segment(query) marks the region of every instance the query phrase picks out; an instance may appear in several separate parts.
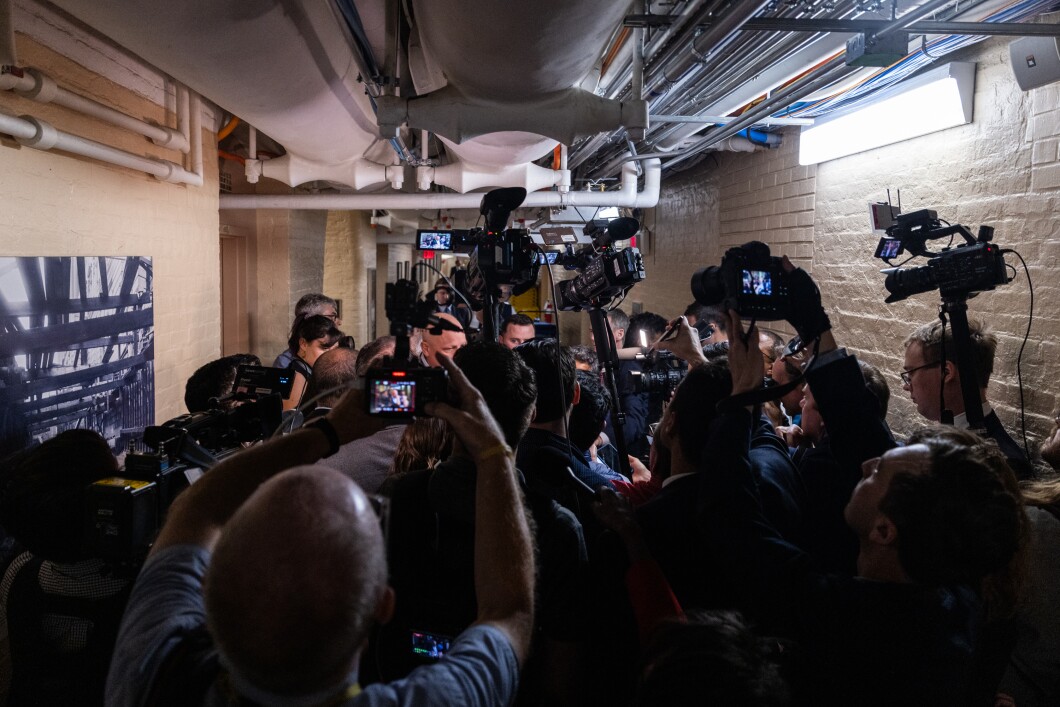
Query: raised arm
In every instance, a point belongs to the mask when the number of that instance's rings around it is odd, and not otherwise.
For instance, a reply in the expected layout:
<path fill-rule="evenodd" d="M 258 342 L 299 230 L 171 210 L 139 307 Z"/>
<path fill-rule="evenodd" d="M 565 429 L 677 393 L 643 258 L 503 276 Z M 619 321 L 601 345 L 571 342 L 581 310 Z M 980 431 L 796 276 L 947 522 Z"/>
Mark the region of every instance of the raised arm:
<path fill-rule="evenodd" d="M 438 354 L 438 359 L 449 374 L 451 387 L 459 394 L 460 408 L 443 403 L 433 403 L 428 408 L 429 413 L 448 422 L 473 459 L 477 470 L 475 522 L 474 576 L 478 608 L 478 623 L 488 623 L 504 631 L 510 639 L 520 664 L 526 660 L 533 626 L 533 597 L 535 570 L 534 556 L 528 521 L 517 482 L 513 450 L 504 442 L 504 436 L 481 395 L 446 355 Z"/>
<path fill-rule="evenodd" d="M 265 481 L 279 473 L 299 465 L 312 464 L 333 451 L 330 436 L 319 427 L 311 426 L 236 453 L 215 466 L 198 481 L 178 496 L 170 508 L 166 521 L 152 548 L 152 554 L 168 546 L 179 544 L 193 544 L 212 549 L 220 534 L 221 528 L 250 495 Z M 373 433 L 384 426 L 380 419 L 367 416 L 361 390 L 350 390 L 324 419 L 334 430 L 339 445 Z"/>

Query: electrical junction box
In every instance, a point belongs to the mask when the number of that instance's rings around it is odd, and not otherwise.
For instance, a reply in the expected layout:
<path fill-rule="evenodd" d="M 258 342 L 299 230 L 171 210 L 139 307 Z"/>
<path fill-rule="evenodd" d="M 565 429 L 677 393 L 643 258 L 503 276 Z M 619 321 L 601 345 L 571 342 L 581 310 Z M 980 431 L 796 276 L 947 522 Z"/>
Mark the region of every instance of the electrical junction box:
<path fill-rule="evenodd" d="M 888 67 L 908 55 L 908 34 L 904 32 L 895 32 L 883 38 L 878 38 L 874 35 L 864 33 L 856 35 L 847 41 L 845 61 L 848 66 L 876 67 Z"/>

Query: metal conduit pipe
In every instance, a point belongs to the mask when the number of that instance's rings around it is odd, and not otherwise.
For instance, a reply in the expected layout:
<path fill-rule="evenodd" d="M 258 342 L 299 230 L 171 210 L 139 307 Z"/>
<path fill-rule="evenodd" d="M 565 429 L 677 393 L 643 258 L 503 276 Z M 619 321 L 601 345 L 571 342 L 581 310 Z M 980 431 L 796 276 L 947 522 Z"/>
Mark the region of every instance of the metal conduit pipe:
<path fill-rule="evenodd" d="M 697 61 L 705 63 L 734 40 L 736 30 L 748 19 L 769 5 L 773 0 L 763 0 L 758 2 L 738 4 L 692 42 L 688 52 L 660 68 L 659 72 L 649 78 L 648 92 L 655 92 L 677 82 L 682 77 L 687 74 Z"/>
<path fill-rule="evenodd" d="M 652 57 L 646 68 L 647 73 L 646 78 L 649 83 L 653 83 L 663 74 L 669 66 L 680 59 L 681 53 L 691 47 L 700 35 L 700 25 L 705 23 L 725 5 L 725 0 L 712 0 L 697 11 L 696 13 L 673 38 L 670 43 L 662 47 L 657 56 Z"/>
<path fill-rule="evenodd" d="M 219 208 L 226 209 L 348 210 L 393 209 L 445 209 L 478 208 L 483 195 L 476 193 L 435 193 L 424 194 L 396 193 L 366 194 L 338 194 L 254 195 L 220 194 Z M 637 166 L 631 163 L 622 165 L 621 189 L 606 192 L 586 191 L 537 191 L 528 194 L 521 207 L 612 206 L 635 208 L 652 208 L 658 203 L 661 179 L 661 162 L 657 159 L 648 159 L 643 162 L 644 184 L 642 191 L 637 191 Z"/>
<path fill-rule="evenodd" d="M 202 175 L 201 140 L 199 140 L 198 174 L 192 174 L 179 165 L 168 161 L 136 155 L 95 141 L 58 130 L 49 124 L 31 116 L 17 117 L 0 113 L 0 133 L 11 135 L 22 145 L 41 150 L 59 150 L 147 173 L 163 181 L 202 186 Z"/>
<path fill-rule="evenodd" d="M 766 117 L 778 109 L 798 100 L 802 97 L 827 85 L 839 77 L 860 67 L 846 67 L 844 55 L 839 55 L 830 61 L 791 85 L 786 89 L 764 101 L 738 120 L 724 127 L 713 131 L 702 140 L 691 150 L 669 162 L 668 166 L 681 162 L 724 139 L 754 124 L 756 120 Z M 877 37 L 887 36 L 951 4 L 955 0 L 932 0 L 897 19 L 876 33 Z"/>
<path fill-rule="evenodd" d="M 731 87 L 741 85 L 762 71 L 764 67 L 772 65 L 817 40 L 821 35 L 808 36 L 803 34 L 769 33 L 756 32 L 750 33 L 741 32 L 732 51 L 713 65 L 704 65 L 698 69 L 693 85 L 683 95 L 695 97 L 700 105 L 710 105 Z M 860 14 L 852 3 L 845 3 L 845 7 L 839 7 L 840 17 L 845 17 L 851 14 Z M 691 107 L 688 101 L 678 110 L 657 112 L 691 113 Z M 829 14 L 825 11 L 820 11 L 813 16 Z M 792 15 L 804 15 L 800 12 Z"/>
<path fill-rule="evenodd" d="M 187 137 L 177 129 L 154 125 L 128 115 L 94 100 L 58 86 L 53 78 L 36 69 L 29 68 L 24 70 L 24 75 L 11 89 L 22 96 L 41 103 L 54 103 L 132 132 L 146 137 L 161 146 L 187 153 L 190 147 Z"/>
<path fill-rule="evenodd" d="M 690 35 L 684 34 L 707 18 L 719 2 L 714 1 L 709 8 L 701 9 L 706 0 L 695 0 L 686 5 L 674 23 L 658 31 L 645 48 L 644 53 L 645 65 L 660 61 L 654 55 L 665 47 L 682 46 L 690 40 Z M 602 94 L 613 100 L 619 93 L 624 91 L 631 78 L 631 60 L 627 58 L 623 61 L 621 69 L 606 79 Z M 676 36 L 678 37 L 670 45 L 666 43 Z M 680 37 L 687 37 L 683 42 Z"/>

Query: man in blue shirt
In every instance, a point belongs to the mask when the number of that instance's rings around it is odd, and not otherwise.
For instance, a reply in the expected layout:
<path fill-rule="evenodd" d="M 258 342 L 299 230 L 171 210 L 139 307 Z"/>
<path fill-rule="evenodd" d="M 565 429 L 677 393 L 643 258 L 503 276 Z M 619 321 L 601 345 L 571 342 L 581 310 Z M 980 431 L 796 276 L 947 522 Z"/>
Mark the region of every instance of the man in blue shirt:
<path fill-rule="evenodd" d="M 381 525 L 364 493 L 344 475 L 312 463 L 381 425 L 365 415 L 362 392 L 350 391 L 325 418 L 294 433 L 231 456 L 176 499 L 129 600 L 108 681 L 107 705 L 183 704 L 228 705 L 232 696 L 261 705 L 418 705 L 441 704 L 507 705 L 515 694 L 519 665 L 526 658 L 532 626 L 534 559 L 527 521 L 517 486 L 513 453 L 479 393 L 444 354 L 440 359 L 461 402 L 459 410 L 441 402 L 431 405 L 430 413 L 449 422 L 478 467 L 474 562 L 491 570 L 474 573 L 479 620 L 457 638 L 444 658 L 393 683 L 359 687 L 356 670 L 371 627 L 392 615 L 395 598 L 388 584 Z"/>

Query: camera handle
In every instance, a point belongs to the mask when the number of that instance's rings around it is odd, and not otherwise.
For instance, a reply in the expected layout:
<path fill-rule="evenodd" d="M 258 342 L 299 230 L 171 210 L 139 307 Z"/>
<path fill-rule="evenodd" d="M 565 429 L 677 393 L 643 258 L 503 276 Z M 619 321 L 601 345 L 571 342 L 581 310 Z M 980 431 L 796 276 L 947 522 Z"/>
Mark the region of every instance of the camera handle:
<path fill-rule="evenodd" d="M 611 408 L 612 422 L 616 433 L 614 442 L 618 451 L 619 472 L 628 479 L 632 478 L 624 436 L 625 415 L 622 410 L 618 393 L 615 373 L 619 363 L 616 344 L 605 311 L 597 307 L 590 307 L 588 311 L 591 326 L 599 360 L 605 367 L 605 384 L 611 395 Z"/>
<path fill-rule="evenodd" d="M 948 314 L 953 337 L 956 366 L 960 376 L 961 389 L 967 421 L 970 428 L 974 430 L 982 430 L 984 426 L 983 406 L 974 369 L 970 330 L 967 315 L 967 298 L 963 296 L 949 298 L 944 298 L 940 310 L 940 317 L 945 327 L 945 318 Z M 940 415 L 944 424 L 953 424 L 953 415 L 951 411 L 945 410 L 940 405 Z M 945 352 L 941 350 L 940 355 L 944 360 Z"/>
<path fill-rule="evenodd" d="M 487 286 L 483 301 L 483 307 L 480 314 L 481 320 L 481 333 L 483 341 L 491 342 L 496 341 L 499 335 L 499 326 L 495 316 L 496 313 L 495 302 L 492 292 L 492 286 L 488 285 Z"/>

